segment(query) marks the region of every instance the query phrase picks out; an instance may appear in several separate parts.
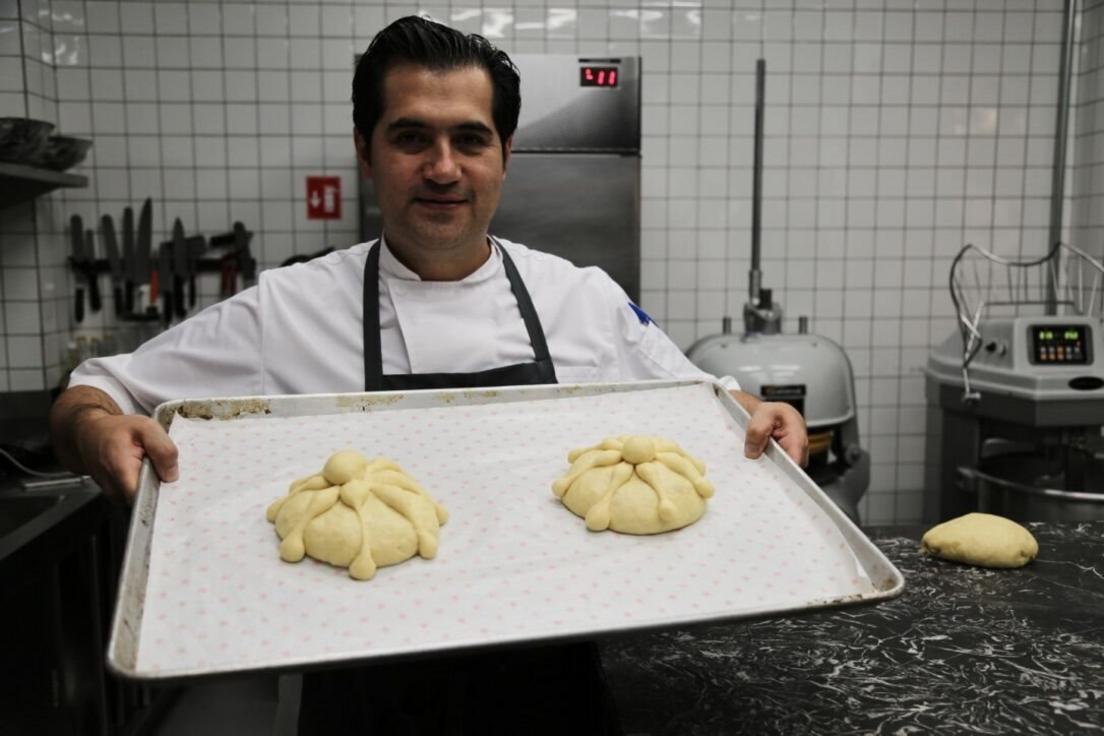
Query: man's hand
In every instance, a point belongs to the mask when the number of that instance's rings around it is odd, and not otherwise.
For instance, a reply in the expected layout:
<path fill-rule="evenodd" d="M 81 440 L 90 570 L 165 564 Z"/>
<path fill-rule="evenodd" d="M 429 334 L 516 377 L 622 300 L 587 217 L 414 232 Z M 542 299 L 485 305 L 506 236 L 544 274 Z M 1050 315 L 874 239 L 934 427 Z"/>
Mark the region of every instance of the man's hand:
<path fill-rule="evenodd" d="M 56 452 L 67 468 L 76 472 L 88 473 L 109 497 L 132 501 L 137 491 L 139 473 L 143 459 L 149 457 L 158 476 L 168 483 L 178 478 L 177 449 L 161 426 L 149 417 L 134 415 L 123 415 L 115 403 L 104 392 L 88 387 L 78 387 L 67 391 L 58 399 L 51 413 L 51 425 Z"/>
<path fill-rule="evenodd" d="M 143 459 L 148 455 L 158 476 L 168 483 L 178 478 L 177 449 L 161 426 L 150 417 L 134 415 L 112 415 L 104 413 L 82 420 L 77 439 L 78 450 L 88 473 L 110 497 L 133 501 L 137 491 L 139 475 Z"/>
<path fill-rule="evenodd" d="M 775 439 L 789 456 L 803 468 L 808 462 L 808 440 L 805 422 L 800 413 L 791 405 L 781 402 L 765 402 L 743 391 L 731 391 L 732 396 L 751 414 L 746 430 L 745 449 L 746 458 L 758 458 L 766 449 L 770 438 Z"/>

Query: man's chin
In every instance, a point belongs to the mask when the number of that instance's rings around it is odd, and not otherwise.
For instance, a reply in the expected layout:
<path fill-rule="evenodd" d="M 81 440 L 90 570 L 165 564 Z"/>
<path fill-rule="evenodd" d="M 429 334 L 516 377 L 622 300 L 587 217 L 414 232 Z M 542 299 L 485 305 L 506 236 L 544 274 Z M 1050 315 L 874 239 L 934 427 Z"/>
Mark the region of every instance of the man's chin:
<path fill-rule="evenodd" d="M 453 223 L 421 223 L 420 227 L 415 228 L 413 235 L 423 248 L 435 250 L 450 250 L 462 247 L 467 242 L 471 240 L 471 233 Z"/>

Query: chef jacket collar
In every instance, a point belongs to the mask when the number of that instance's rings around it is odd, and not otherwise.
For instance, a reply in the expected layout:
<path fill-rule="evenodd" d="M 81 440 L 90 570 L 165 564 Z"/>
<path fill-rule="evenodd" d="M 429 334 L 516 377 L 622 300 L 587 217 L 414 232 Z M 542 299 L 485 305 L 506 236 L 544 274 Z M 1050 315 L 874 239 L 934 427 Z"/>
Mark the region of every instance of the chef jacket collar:
<path fill-rule="evenodd" d="M 380 271 L 387 277 L 408 281 L 422 281 L 421 277 L 403 264 L 398 260 L 387 245 L 385 235 L 381 234 L 380 240 L 381 248 L 379 263 Z M 502 258 L 495 240 L 491 239 L 491 255 L 480 267 L 466 277 L 456 282 L 448 282 L 471 284 L 484 281 L 498 274 L 502 267 Z"/>

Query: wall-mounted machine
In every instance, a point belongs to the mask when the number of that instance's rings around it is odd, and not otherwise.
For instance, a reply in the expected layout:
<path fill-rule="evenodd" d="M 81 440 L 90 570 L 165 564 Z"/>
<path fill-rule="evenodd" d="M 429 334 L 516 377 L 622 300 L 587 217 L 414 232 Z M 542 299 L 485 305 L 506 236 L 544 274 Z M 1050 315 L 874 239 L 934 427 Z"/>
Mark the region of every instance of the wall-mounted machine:
<path fill-rule="evenodd" d="M 701 339 L 688 349 L 688 357 L 700 368 L 715 375 L 731 375 L 739 381 L 742 389 L 767 400 L 789 402 L 802 412 L 808 427 L 810 458 L 806 472 L 855 523 L 859 521 L 857 504 L 869 485 L 870 457 L 860 444 L 852 367 L 842 347 L 825 337 L 807 333 L 805 317 L 800 318 L 798 334 L 781 334 L 782 307 L 772 300 L 771 289 L 762 288 L 760 265 L 761 229 L 761 203 L 765 61 L 757 61 L 757 82 L 752 224 L 752 254 L 749 275 L 749 300 L 744 307 L 744 333 L 732 335 L 729 317 L 723 319 L 722 333 Z"/>

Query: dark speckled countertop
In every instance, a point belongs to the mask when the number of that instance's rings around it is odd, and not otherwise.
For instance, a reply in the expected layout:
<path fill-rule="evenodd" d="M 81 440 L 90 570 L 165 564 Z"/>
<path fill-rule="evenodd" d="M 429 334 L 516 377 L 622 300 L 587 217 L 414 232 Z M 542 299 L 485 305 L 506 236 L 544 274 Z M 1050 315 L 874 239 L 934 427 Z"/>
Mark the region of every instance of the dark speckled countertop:
<path fill-rule="evenodd" d="M 835 609 L 775 620 L 722 624 L 627 637 L 602 644 L 603 665 L 625 736 L 640 734 L 1063 734 L 1104 733 L 1104 520 L 1100 522 L 1028 525 L 1040 544 L 1039 559 L 1019 570 L 988 570 L 931 559 L 918 552 L 922 528 L 869 529 L 868 534 L 905 576 L 906 588 L 901 597 L 879 604 Z"/>

